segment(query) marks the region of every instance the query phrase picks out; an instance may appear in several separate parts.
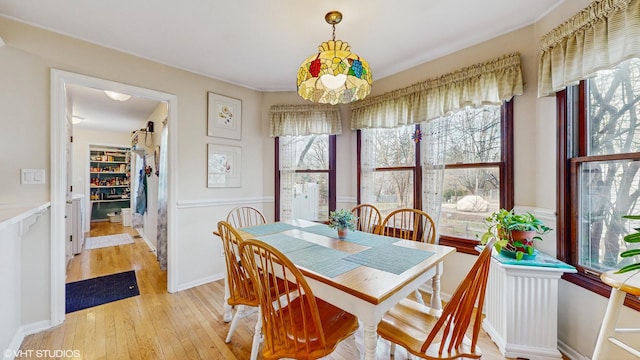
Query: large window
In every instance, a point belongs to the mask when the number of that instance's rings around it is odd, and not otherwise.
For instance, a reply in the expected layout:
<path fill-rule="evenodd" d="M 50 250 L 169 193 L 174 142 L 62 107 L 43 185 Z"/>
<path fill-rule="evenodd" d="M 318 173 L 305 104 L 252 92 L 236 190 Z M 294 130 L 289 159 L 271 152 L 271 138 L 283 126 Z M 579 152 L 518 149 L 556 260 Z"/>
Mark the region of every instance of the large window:
<path fill-rule="evenodd" d="M 598 274 L 624 265 L 626 261 L 618 255 L 630 246 L 622 239 L 632 228 L 640 226 L 621 217 L 627 214 L 640 214 L 640 92 L 640 60 L 633 59 L 622 63 L 614 68 L 600 72 L 595 76 L 575 87 L 569 88 L 558 95 L 559 120 L 561 125 L 559 137 L 559 173 L 561 182 L 559 188 L 559 253 L 563 260 L 577 266 L 579 275 L 567 276 L 572 281 L 603 294 L 608 291 L 600 283 Z"/>
<path fill-rule="evenodd" d="M 512 156 L 507 156 L 509 134 L 502 125 L 501 106 L 486 106 L 479 108 L 468 108 L 434 121 L 442 121 L 448 123 L 448 134 L 445 149 L 445 162 L 441 214 L 439 225 L 439 233 L 444 237 L 475 240 L 487 229 L 484 220 L 490 214 L 502 207 L 509 208 L 513 207 L 511 182 L 510 180 Z"/>
<path fill-rule="evenodd" d="M 428 186 L 436 186 L 427 179 L 442 178 L 442 201 L 438 225 L 441 243 L 456 246 L 462 251 L 474 253 L 472 249 L 478 241 L 476 234 L 481 234 L 487 229 L 483 219 L 500 207 L 513 208 L 512 101 L 501 106 L 485 106 L 478 108 L 467 108 L 433 121 L 442 129 L 431 133 L 417 125 L 412 125 L 388 129 L 362 129 L 359 134 L 359 203 L 372 203 L 380 209 L 384 216 L 393 209 L 404 207 L 423 208 L 422 196 Z M 440 175 L 422 178 L 423 170 L 420 165 L 421 147 L 430 149 L 437 148 L 444 152 L 443 156 L 435 156 L 444 162 L 439 164 L 430 164 L 442 169 Z M 433 141 L 443 142 L 443 146 L 433 147 L 425 143 Z M 416 130 L 422 131 L 420 141 L 416 141 Z M 432 139 L 435 135 L 443 139 Z"/>
<path fill-rule="evenodd" d="M 277 163 L 276 190 L 276 212 L 277 220 L 284 218 L 295 218 L 316 221 L 327 221 L 329 211 L 335 209 L 335 135 L 307 135 L 305 136 L 284 136 L 276 138 L 276 159 Z"/>
<path fill-rule="evenodd" d="M 361 174 L 366 172 L 370 176 L 367 186 L 360 188 L 360 201 L 372 204 L 380 210 L 383 218 L 393 210 L 408 207 L 419 207 L 420 199 L 415 197 L 416 192 L 414 187 L 421 185 L 417 175 L 419 166 L 416 154 L 417 145 L 412 139 L 412 135 L 418 127 L 414 124 L 390 129 L 372 129 L 360 130 L 365 141 L 367 149 L 360 153 L 366 156 L 366 160 L 359 162 L 366 164 L 367 171 L 361 167 Z"/>

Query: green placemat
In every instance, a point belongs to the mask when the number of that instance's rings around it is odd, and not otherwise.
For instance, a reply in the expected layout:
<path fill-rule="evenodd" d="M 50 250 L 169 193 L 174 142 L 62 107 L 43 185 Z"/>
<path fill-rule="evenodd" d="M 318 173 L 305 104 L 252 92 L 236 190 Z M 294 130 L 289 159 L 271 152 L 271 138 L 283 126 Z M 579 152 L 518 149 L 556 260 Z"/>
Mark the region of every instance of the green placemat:
<path fill-rule="evenodd" d="M 274 247 L 286 255 L 291 252 L 313 246 L 316 246 L 313 243 L 290 236 L 281 234 L 271 234 L 273 235 L 268 235 L 257 237 L 257 239 L 266 243 Z"/>
<path fill-rule="evenodd" d="M 257 236 L 277 233 L 297 228 L 298 227 L 285 223 L 278 222 L 276 223 L 272 223 L 243 228 L 241 230 L 250 234 L 257 235 Z"/>
<path fill-rule="evenodd" d="M 318 273 L 327 277 L 332 278 L 351 270 L 360 266 L 359 264 L 342 260 L 350 254 L 315 244 L 314 245 L 286 253 L 285 254 L 289 259 L 297 265 Z"/>
<path fill-rule="evenodd" d="M 390 244 L 376 246 L 361 252 L 347 256 L 344 260 L 377 269 L 395 274 L 400 274 L 428 258 L 435 253 L 429 251 L 407 248 Z"/>
<path fill-rule="evenodd" d="M 345 241 L 368 246 L 375 246 L 393 244 L 401 239 L 390 237 L 377 235 L 365 232 L 349 230 Z M 337 230 L 330 228 L 326 225 L 311 226 L 313 227 L 301 228 L 302 232 L 303 231 L 333 238 L 338 239 Z"/>

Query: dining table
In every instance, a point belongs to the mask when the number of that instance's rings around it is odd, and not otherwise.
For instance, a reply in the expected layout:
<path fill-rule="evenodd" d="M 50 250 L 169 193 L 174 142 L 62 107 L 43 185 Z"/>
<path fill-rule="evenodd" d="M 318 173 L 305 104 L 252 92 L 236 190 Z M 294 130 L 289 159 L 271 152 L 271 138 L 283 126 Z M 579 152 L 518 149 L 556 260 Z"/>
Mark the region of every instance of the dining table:
<path fill-rule="evenodd" d="M 337 231 L 325 224 L 304 220 L 289 220 L 236 229 L 243 239 L 256 239 L 272 245 L 290 259 L 301 271 L 312 290 L 315 296 L 356 316 L 359 320 L 363 335 L 362 344 L 356 344 L 363 358 L 369 360 L 375 359 L 377 344 L 377 325 L 385 312 L 409 295 L 434 276 L 444 260 L 456 251 L 453 247 L 425 243 L 357 231 L 350 231 L 345 239 L 338 239 Z M 433 289 L 435 298 L 440 299 L 440 291 L 439 287 Z M 441 309 L 441 302 L 431 303 L 437 310 Z M 229 312 L 226 316 L 230 316 L 230 307 L 226 307 L 225 312 Z"/>

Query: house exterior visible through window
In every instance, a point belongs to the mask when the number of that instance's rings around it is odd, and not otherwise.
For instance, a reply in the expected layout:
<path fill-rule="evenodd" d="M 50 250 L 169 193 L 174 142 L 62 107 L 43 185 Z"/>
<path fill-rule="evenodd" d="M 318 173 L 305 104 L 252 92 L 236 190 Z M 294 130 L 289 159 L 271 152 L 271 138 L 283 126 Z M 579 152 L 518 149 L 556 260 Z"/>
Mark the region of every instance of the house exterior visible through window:
<path fill-rule="evenodd" d="M 330 186 L 335 180 L 335 166 L 331 167 L 331 158 L 335 165 L 335 135 L 306 135 L 302 136 L 284 136 L 278 138 L 279 148 L 279 180 L 280 194 L 290 194 L 289 198 L 281 195 L 279 199 L 281 216 L 293 219 L 302 219 L 314 221 L 328 221 L 328 212 L 336 207 L 330 208 L 331 203 L 335 204 L 335 196 L 334 186 Z"/>

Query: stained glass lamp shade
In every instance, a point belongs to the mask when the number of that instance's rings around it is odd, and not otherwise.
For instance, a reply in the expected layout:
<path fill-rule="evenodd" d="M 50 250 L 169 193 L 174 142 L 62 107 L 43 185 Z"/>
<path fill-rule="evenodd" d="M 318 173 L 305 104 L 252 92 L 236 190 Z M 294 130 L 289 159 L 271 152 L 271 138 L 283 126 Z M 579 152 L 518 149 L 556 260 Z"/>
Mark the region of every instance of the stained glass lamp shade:
<path fill-rule="evenodd" d="M 311 56 L 304 61 L 298 70 L 297 81 L 298 94 L 305 99 L 315 102 L 331 104 L 346 103 L 365 98 L 371 91 L 372 78 L 370 67 L 364 59 L 351 51 L 348 43 L 340 40 L 335 40 L 335 24 L 340 22 L 342 15 L 338 12 L 329 12 L 324 19 L 333 26 L 333 39 L 322 43 L 318 48 L 318 53 Z"/>

